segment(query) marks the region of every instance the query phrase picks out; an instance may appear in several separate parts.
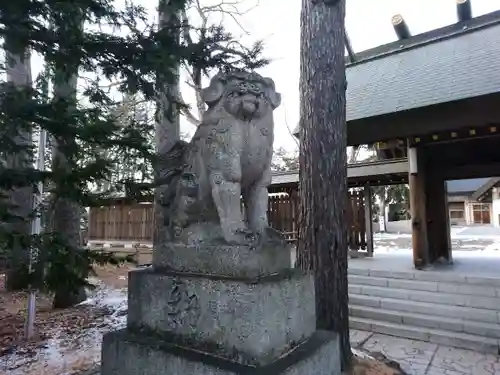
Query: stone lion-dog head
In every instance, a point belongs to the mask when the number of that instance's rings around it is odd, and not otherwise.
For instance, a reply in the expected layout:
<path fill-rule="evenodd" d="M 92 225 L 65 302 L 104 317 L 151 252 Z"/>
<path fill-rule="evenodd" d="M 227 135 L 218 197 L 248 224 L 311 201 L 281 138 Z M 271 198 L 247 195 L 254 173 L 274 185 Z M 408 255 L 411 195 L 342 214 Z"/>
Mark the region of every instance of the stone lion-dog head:
<path fill-rule="evenodd" d="M 275 82 L 270 78 L 266 78 L 254 72 L 245 72 L 239 71 L 228 73 L 219 73 L 212 79 L 210 85 L 202 91 L 202 97 L 208 107 L 207 115 L 214 111 L 218 112 L 223 109 L 236 118 L 243 120 L 249 120 L 262 118 L 269 114 L 281 104 L 281 95 L 275 91 Z"/>

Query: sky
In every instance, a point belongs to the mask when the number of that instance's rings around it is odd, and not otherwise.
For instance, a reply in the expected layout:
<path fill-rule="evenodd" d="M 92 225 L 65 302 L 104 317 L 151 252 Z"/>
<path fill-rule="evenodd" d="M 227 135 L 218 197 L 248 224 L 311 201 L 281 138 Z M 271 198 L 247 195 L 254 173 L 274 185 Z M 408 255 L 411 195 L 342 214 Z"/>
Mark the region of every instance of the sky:
<path fill-rule="evenodd" d="M 261 0 L 260 5 L 244 16 L 244 23 L 253 38 L 265 40 L 266 46 L 265 54 L 275 61 L 260 71 L 274 79 L 278 91 L 282 93 L 282 105 L 275 111 L 276 147 L 282 146 L 291 151 L 297 147 L 287 128 L 293 129 L 298 122 L 299 114 L 300 30 L 300 18 L 301 0 Z M 413 34 L 418 34 L 456 22 L 455 0 L 346 0 L 346 30 L 356 53 L 368 49 L 397 40 L 390 20 L 394 14 L 401 13 Z M 500 9 L 500 0 L 472 0 L 473 17 Z M 282 6 L 286 2 L 286 7 Z"/>
<path fill-rule="evenodd" d="M 270 64 L 258 72 L 269 77 L 275 81 L 277 90 L 282 94 L 282 104 L 275 112 L 275 147 L 283 147 L 290 151 L 297 149 L 297 143 L 291 135 L 291 131 L 297 126 L 299 115 L 300 33 L 300 20 L 301 0 L 241 0 L 240 9 L 245 12 L 239 18 L 239 25 L 229 17 L 224 17 L 223 21 L 226 28 L 247 45 L 259 39 L 265 42 L 264 56 L 272 60 Z M 395 41 L 396 37 L 391 24 L 391 17 L 398 13 L 402 14 L 413 34 L 418 34 L 456 22 L 455 0 L 346 0 L 347 5 L 346 16 L 346 29 L 355 52 L 361 51 Z M 500 0 L 472 0 L 473 16 L 477 16 L 500 9 Z M 156 0 L 134 0 L 150 10 L 152 17 L 156 18 Z M 187 86 L 183 85 L 184 99 L 193 105 L 194 96 Z M 181 121 L 181 131 L 192 135 L 195 129 L 185 121 Z M 204 4 L 220 3 L 222 1 L 235 2 L 235 0 L 199 0 Z M 41 64 L 33 60 L 33 69 L 35 74 Z"/>

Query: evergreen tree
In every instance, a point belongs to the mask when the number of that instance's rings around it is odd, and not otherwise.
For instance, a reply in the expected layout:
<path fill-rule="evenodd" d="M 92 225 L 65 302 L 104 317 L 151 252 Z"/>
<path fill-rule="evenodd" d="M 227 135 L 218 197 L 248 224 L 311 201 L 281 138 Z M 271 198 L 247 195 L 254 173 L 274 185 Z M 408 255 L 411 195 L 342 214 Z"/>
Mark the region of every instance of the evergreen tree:
<path fill-rule="evenodd" d="M 10 217 L 0 220 L 10 225 L 9 230 L 17 234 L 10 244 L 15 251 L 9 259 L 9 267 L 5 287 L 9 290 L 17 290 L 27 286 L 26 277 L 28 270 L 27 266 L 29 261 L 29 245 L 22 239 L 30 234 L 30 222 L 22 219 L 32 211 L 32 192 L 29 187 L 16 185 L 8 191 L 0 192 L 0 199 L 9 210 Z M 7 35 L 4 37 L 4 50 L 6 58 L 5 65 L 5 71 L 8 84 L 21 90 L 31 87 L 32 82 L 30 53 L 25 43 L 19 43 L 12 37 L 7 34 L 15 34 L 15 25 L 5 25 Z M 14 133 L 8 134 L 10 144 L 0 147 L 0 159 L 6 164 L 2 166 L 11 169 L 23 169 L 30 166 L 32 158 L 31 148 L 32 142 L 32 130 L 28 127 L 21 127 Z M 7 211 L 1 215 L 7 215 Z"/>
<path fill-rule="evenodd" d="M 159 47 L 158 35 L 154 33 L 142 34 L 133 29 L 137 19 L 144 16 L 141 8 L 129 7 L 123 11 L 117 11 L 109 1 L 96 0 L 88 2 L 28 1 L 1 3 L 1 32 L 12 50 L 34 50 L 44 58 L 47 68 L 40 87 L 21 86 L 8 82 L 3 84 L 0 93 L 1 135 L 7 157 L 24 152 L 32 155 L 33 145 L 25 143 L 20 151 L 18 143 L 10 141 L 23 134 L 45 129 L 53 145 L 51 169 L 38 173 L 29 162 L 23 167 L 6 165 L 0 170 L 1 190 L 7 193 L 21 189 L 29 189 L 31 195 L 38 181 L 43 180 L 52 198 L 46 205 L 46 230 L 41 236 L 30 236 L 28 232 L 20 233 L 7 226 L 2 227 L 2 247 L 9 252 L 9 259 L 16 259 L 18 250 L 12 243 L 20 241 L 37 250 L 38 259 L 36 272 L 17 285 L 25 286 L 27 282 L 56 292 L 55 305 L 61 308 L 83 300 L 82 291 L 93 260 L 98 260 L 96 255 L 80 248 L 80 207 L 95 204 L 97 199 L 123 188 L 123 183 L 99 194 L 94 194 L 89 187 L 104 177 L 116 161 L 102 156 L 102 149 L 119 149 L 118 158 L 128 155 L 140 155 L 152 161 L 151 146 L 143 136 L 144 125 L 121 126 L 113 115 L 117 102 L 99 86 L 99 77 L 91 78 L 84 86 L 80 100 L 76 100 L 76 82 L 78 74 L 97 73 L 109 79 L 119 79 L 121 91 L 143 91 L 152 98 L 154 94 L 154 74 L 164 53 Z M 130 27 L 125 37 L 101 31 L 88 31 L 97 23 L 106 23 L 116 28 Z M 2 222 L 11 223 L 17 210 L 4 204 Z M 47 94 L 47 75 L 54 80 L 54 95 L 50 98 Z M 31 212 L 17 218 L 28 225 L 32 217 Z M 182 48 L 178 43 L 173 45 L 182 57 Z M 13 273 L 8 275 L 14 279 L 17 275 Z M 82 27 L 85 22 L 87 30 Z"/>
<path fill-rule="evenodd" d="M 299 171 L 299 157 L 298 152 L 289 152 L 282 147 L 278 147 L 280 148 L 275 149 L 273 153 L 273 161 L 271 167 L 273 171 L 281 172 L 288 171 Z"/>
<path fill-rule="evenodd" d="M 0 247 L 12 260 L 18 252 L 15 243 L 20 242 L 27 248 L 35 249 L 37 256 L 35 271 L 26 277 L 24 283 L 56 293 L 55 305 L 62 307 L 73 304 L 82 298 L 79 294 L 87 284 L 87 278 L 94 262 L 117 261 L 108 254 L 98 254 L 82 248 L 77 236 L 81 208 L 100 204 L 109 197 L 126 194 L 133 200 L 150 193 L 155 185 L 147 175 L 158 159 L 151 141 L 154 127 L 150 116 L 134 116 L 125 120 L 120 114 L 124 97 L 139 97 L 146 103 L 153 103 L 161 95 L 174 105 L 173 115 L 184 107 L 175 90 L 159 90 L 159 84 L 172 83 L 178 79 L 176 67 L 182 64 L 195 64 L 209 68 L 253 67 L 255 58 L 250 55 L 244 64 L 234 64 L 229 57 L 212 53 L 211 47 L 228 37 L 221 29 L 206 40 L 207 45 L 191 42 L 179 37 L 181 31 L 191 27 L 188 22 L 167 24 L 160 28 L 149 25 L 145 9 L 128 4 L 125 9 L 118 9 L 113 0 L 77 0 L 70 2 L 54 0 L 21 0 L 0 3 L 0 37 L 8 40 L 11 51 L 34 51 L 44 59 L 46 67 L 34 87 L 5 82 L 0 85 L 0 148 L 3 160 L 21 153 L 32 157 L 36 150 L 31 142 L 21 144 L 15 140 L 25 133 L 38 134 L 44 129 L 52 146 L 48 153 L 53 161 L 43 173 L 35 170 L 31 161 L 21 166 L 0 163 L 0 190 L 3 198 L 0 203 Z M 22 189 L 34 192 L 39 181 L 43 181 L 46 191 L 43 204 L 33 212 L 20 214 L 7 198 L 11 192 Z M 15 229 L 11 224 L 17 220 L 27 225 L 35 214 L 43 214 L 44 230 L 41 235 L 32 235 Z M 143 173 L 128 173 L 112 179 L 118 167 L 132 163 L 136 165 L 144 164 Z M 178 14 L 189 4 L 188 0 L 170 0 L 169 5 L 171 12 Z M 49 95 L 47 85 L 53 80 L 53 95 Z"/>

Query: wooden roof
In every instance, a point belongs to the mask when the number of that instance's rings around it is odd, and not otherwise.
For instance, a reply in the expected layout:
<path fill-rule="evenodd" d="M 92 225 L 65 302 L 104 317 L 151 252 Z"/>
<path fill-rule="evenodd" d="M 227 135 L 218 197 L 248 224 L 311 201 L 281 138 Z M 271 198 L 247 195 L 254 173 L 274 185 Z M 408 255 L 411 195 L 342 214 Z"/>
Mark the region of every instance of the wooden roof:
<path fill-rule="evenodd" d="M 420 108 L 442 103 L 477 97 L 500 92 L 500 11 L 496 11 L 467 21 L 458 23 L 411 37 L 403 41 L 397 41 L 356 54 L 357 60 L 347 65 L 346 72 L 348 85 L 347 92 L 347 122 L 351 121 Z M 298 133 L 299 125 L 293 132 Z"/>

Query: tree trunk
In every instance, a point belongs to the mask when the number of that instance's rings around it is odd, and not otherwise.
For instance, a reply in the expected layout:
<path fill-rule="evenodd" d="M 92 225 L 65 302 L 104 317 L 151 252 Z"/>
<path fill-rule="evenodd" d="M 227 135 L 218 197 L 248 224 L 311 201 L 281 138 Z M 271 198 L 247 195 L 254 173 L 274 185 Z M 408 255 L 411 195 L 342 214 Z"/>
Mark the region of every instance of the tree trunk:
<path fill-rule="evenodd" d="M 19 234 L 9 250 L 8 255 L 8 269 L 6 279 L 6 289 L 11 291 L 24 289 L 28 287 L 29 247 L 24 240 L 30 235 L 31 231 L 30 221 L 28 217 L 32 212 L 33 198 L 33 189 L 29 186 L 12 190 L 9 194 L 10 203 L 13 205 L 13 214 L 23 219 L 13 223 L 11 230 Z M 5 45 L 7 81 L 12 83 L 17 86 L 26 86 L 31 87 L 32 81 L 30 59 L 30 55 L 28 51 L 13 45 L 6 41 Z M 31 157 L 25 152 L 20 152 L 16 154 L 7 155 L 6 160 L 8 168 L 24 168 L 30 166 L 32 162 Z M 15 140 L 18 145 L 25 146 L 32 146 L 32 136 L 31 132 L 21 131 Z"/>
<path fill-rule="evenodd" d="M 179 68 L 178 66 L 166 74 L 159 72 L 157 86 L 158 92 L 155 137 L 156 153 L 160 158 L 160 162 L 155 165 L 155 178 L 160 180 L 163 176 L 162 169 L 161 157 L 167 153 L 176 142 L 180 140 L 180 126 L 178 110 L 175 104 L 175 98 L 179 97 Z M 153 240 L 154 246 L 164 241 L 165 235 L 165 222 L 162 205 L 160 204 L 161 198 L 167 186 L 160 186 L 155 189 L 154 212 L 155 224 Z M 179 17 L 178 10 L 173 7 L 168 0 L 160 0 L 159 5 L 159 28 L 168 28 L 179 23 Z M 172 74 L 176 77 L 167 81 L 166 77 Z M 170 36 L 173 31 L 169 31 Z M 168 40 L 165 45 L 169 45 Z"/>
<path fill-rule="evenodd" d="M 53 197 L 51 219 L 52 222 L 51 229 L 63 237 L 66 244 L 76 251 L 80 251 L 81 247 L 80 224 L 81 207 L 76 203 L 68 199 L 63 198 Z M 53 303 L 53 308 L 65 308 L 73 306 L 85 300 L 87 296 L 84 287 L 80 287 L 77 291 L 67 287 L 63 280 L 55 293 Z M 72 166 L 60 150 L 63 142 L 54 141 L 53 164 L 59 168 L 69 168 Z M 76 273 L 85 270 L 75 270 Z M 86 273 L 81 277 L 88 277 Z M 76 79 L 73 81 L 76 83 Z"/>
<path fill-rule="evenodd" d="M 52 223 L 51 229 L 63 238 L 66 244 L 76 251 L 81 250 L 80 231 L 80 223 L 81 207 L 75 202 L 68 199 L 53 196 L 51 219 Z M 54 79 L 54 101 L 65 101 L 69 111 L 72 105 L 76 105 L 77 82 L 79 62 L 73 61 L 66 61 L 63 66 L 56 63 Z M 86 292 L 83 286 L 73 291 L 63 281 L 54 294 L 53 308 L 65 308 L 70 307 L 82 302 L 86 299 Z M 72 144 L 75 139 L 53 139 L 53 147 L 52 160 L 53 170 L 59 169 L 69 171 L 72 169 L 75 161 L 68 158 L 63 151 L 67 146 Z M 71 27 L 82 27 L 82 23 L 77 14 L 74 20 L 66 20 L 68 24 L 60 25 L 55 25 L 59 30 L 60 35 L 64 35 L 66 26 L 70 31 Z M 81 272 L 85 270 L 75 270 L 75 272 Z M 82 277 L 88 276 L 85 272 Z"/>
<path fill-rule="evenodd" d="M 299 266 L 304 270 L 315 270 L 317 324 L 318 328 L 338 332 L 340 339 L 342 368 L 348 368 L 352 355 L 349 339 L 348 311 L 347 262 L 347 225 L 345 218 L 347 203 L 347 136 L 345 106 L 345 94 L 346 86 L 344 52 L 344 35 L 345 1 L 319 0 L 303 0 L 301 19 L 301 69 L 300 90 L 301 94 L 300 117 L 301 130 L 300 169 L 300 221 L 298 249 Z"/>
<path fill-rule="evenodd" d="M 351 164 L 356 162 L 358 157 L 359 151 L 360 146 L 351 146 L 351 148 L 349 150 L 348 164 Z"/>
<path fill-rule="evenodd" d="M 379 196 L 379 203 L 378 201 L 379 209 L 379 227 L 379 231 L 382 232 L 386 232 L 387 223 L 385 211 L 386 211 L 386 207 L 385 198 L 384 196 Z"/>

